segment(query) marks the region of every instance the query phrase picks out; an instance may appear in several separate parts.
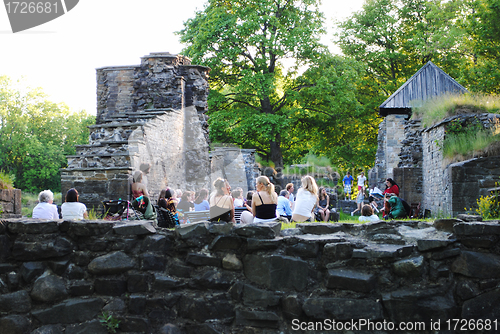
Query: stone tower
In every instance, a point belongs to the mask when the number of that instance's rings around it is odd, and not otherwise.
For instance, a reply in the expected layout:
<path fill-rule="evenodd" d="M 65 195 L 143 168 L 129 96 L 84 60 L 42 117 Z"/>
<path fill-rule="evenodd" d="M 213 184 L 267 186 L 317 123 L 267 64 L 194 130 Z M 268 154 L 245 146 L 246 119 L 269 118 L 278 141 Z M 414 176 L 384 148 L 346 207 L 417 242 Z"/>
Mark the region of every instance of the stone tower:
<path fill-rule="evenodd" d="M 145 179 L 151 198 L 156 199 L 161 189 L 167 186 L 187 190 L 197 190 L 202 187 L 209 188 L 210 170 L 207 116 L 208 78 L 209 68 L 201 66 L 191 65 L 190 60 L 184 56 L 165 53 L 153 53 L 141 58 L 141 65 L 129 66 L 106 67 L 97 69 L 97 111 L 96 124 L 90 127 L 89 145 L 77 145 L 77 153 L 73 156 L 68 156 L 68 167 L 61 171 L 61 184 L 63 196 L 69 188 L 75 187 L 80 192 L 80 201 L 91 207 L 98 207 L 102 201 L 112 199 L 130 199 L 131 175 L 143 165 L 149 165 L 150 169 Z"/>

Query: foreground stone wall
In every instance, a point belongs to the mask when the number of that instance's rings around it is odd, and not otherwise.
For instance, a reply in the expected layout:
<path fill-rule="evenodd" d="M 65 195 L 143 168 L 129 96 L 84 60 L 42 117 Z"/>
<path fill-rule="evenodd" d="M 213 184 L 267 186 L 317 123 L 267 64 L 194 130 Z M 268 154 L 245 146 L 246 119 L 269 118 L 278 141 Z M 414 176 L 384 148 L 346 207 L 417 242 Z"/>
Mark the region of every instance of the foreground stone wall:
<path fill-rule="evenodd" d="M 431 321 L 441 321 L 441 332 L 448 319 L 496 319 L 500 311 L 500 246 L 500 225 L 498 221 L 479 222 L 480 217 L 461 216 L 462 219 L 437 220 L 433 223 L 385 221 L 362 224 L 297 224 L 297 228 L 280 231 L 281 223 L 242 225 L 201 223 L 184 225 L 174 230 L 156 228 L 148 221 L 123 222 L 87 221 L 44 221 L 28 219 L 2 220 L 0 226 L 0 333 L 107 333 L 97 318 L 104 310 L 120 321 L 119 333 L 321 333 L 307 325 L 327 320 L 346 321 L 365 319 L 380 325 L 384 321 L 397 323 L 405 321 L 420 322 L 429 333 Z"/>

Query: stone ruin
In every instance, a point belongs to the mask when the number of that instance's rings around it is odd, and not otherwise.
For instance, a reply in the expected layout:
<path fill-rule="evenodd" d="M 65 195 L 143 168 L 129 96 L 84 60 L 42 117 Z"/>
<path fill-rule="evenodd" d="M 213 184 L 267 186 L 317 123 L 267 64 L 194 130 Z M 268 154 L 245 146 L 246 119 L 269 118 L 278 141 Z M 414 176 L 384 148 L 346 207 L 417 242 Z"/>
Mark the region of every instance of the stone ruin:
<path fill-rule="evenodd" d="M 494 322 L 500 312 L 500 223 L 496 221 L 481 222 L 481 217 L 464 215 L 456 219 L 441 219 L 433 222 L 409 221 L 379 221 L 362 224 L 332 223 L 303 223 L 293 229 L 281 230 L 281 222 L 260 224 L 198 223 L 181 225 L 174 230 L 153 227 L 150 221 L 119 222 L 18 219 L 0 220 L 0 333 L 80 333 L 107 334 L 98 319 L 106 311 L 119 321 L 118 333 L 230 334 L 324 333 L 336 331 L 307 326 L 330 320 L 346 323 L 370 320 L 375 328 L 364 327 L 350 332 L 383 333 L 394 332 L 380 328 L 384 322 L 398 325 L 403 322 L 419 323 L 419 330 L 402 332 L 437 333 L 449 332 L 446 322 L 451 319 L 491 320 L 492 332 L 498 332 L 500 324 Z M 441 330 L 429 327 L 439 321 Z"/>
<path fill-rule="evenodd" d="M 61 186 L 63 196 L 72 186 L 79 191 L 80 201 L 91 207 L 99 207 L 103 200 L 129 199 L 132 174 L 144 164 L 150 164 L 150 169 L 145 179 L 151 198 L 156 199 L 161 189 L 167 187 L 185 190 L 211 189 L 210 184 L 217 176 L 226 177 L 233 186 L 241 186 L 245 190 L 251 189 L 255 168 L 254 150 L 237 150 L 229 148 L 214 149 L 209 153 L 207 102 L 209 88 L 208 81 L 209 68 L 192 64 L 187 57 L 165 53 L 153 53 L 141 58 L 141 65 L 97 68 L 97 111 L 96 124 L 90 127 L 89 144 L 76 146 L 76 154 L 68 157 L 68 167 L 61 170 Z"/>
<path fill-rule="evenodd" d="M 384 180 L 389 177 L 393 178 L 400 187 L 400 196 L 409 203 L 421 203 L 421 213 L 426 210 L 434 216 L 454 216 L 465 213 L 467 209 L 476 206 L 476 201 L 479 197 L 489 195 L 491 190 L 500 179 L 500 156 L 482 157 L 454 163 L 447 162 L 443 157 L 442 146 L 447 127 L 452 121 L 459 119 L 464 122 L 474 119 L 480 122 L 484 128 L 489 128 L 500 120 L 500 115 L 484 113 L 462 114 L 449 117 L 425 129 L 419 119 L 411 119 L 411 101 L 417 97 L 406 95 L 415 94 L 423 101 L 432 97 L 452 93 L 456 94 L 466 92 L 466 90 L 430 61 L 380 106 L 380 114 L 385 118 L 379 126 L 378 145 L 374 167 L 369 174 L 370 188 L 376 186 L 383 190 L 385 189 Z"/>

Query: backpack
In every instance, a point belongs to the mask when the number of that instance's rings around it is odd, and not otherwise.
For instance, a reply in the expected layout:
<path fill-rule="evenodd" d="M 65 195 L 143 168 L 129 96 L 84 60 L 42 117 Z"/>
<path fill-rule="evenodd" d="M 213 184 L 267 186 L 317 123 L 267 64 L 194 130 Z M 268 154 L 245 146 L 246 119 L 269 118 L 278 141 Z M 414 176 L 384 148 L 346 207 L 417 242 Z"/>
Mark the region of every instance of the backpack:
<path fill-rule="evenodd" d="M 177 225 L 177 221 L 171 211 L 166 209 L 162 207 L 157 207 L 158 213 L 158 226 L 161 227 L 167 228 L 171 228 Z"/>

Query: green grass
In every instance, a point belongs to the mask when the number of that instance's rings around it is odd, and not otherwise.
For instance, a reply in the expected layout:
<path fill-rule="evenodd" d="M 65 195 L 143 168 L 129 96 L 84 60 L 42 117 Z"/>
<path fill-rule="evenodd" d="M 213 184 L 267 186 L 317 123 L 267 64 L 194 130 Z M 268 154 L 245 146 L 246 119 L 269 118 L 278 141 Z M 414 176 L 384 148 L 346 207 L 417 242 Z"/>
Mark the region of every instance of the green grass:
<path fill-rule="evenodd" d="M 11 174 L 9 174 L 0 170 L 0 189 L 14 189 L 14 186 L 15 176 Z"/>
<path fill-rule="evenodd" d="M 416 105 L 420 102 L 415 101 L 413 109 L 412 119 L 421 119 L 423 127 L 428 127 L 438 122 L 447 117 L 459 114 L 472 113 L 496 113 L 500 111 L 500 97 L 494 96 L 471 94 L 463 94 L 461 95 L 443 95 L 426 101 L 421 105 Z"/>
<path fill-rule="evenodd" d="M 476 155 L 483 155 L 483 152 L 494 143 L 500 141 L 500 135 L 494 135 L 490 129 L 473 132 L 466 132 L 459 134 L 451 134 L 446 137 L 443 144 L 443 156 L 447 158 L 462 157 L 460 160 L 468 159 Z"/>

